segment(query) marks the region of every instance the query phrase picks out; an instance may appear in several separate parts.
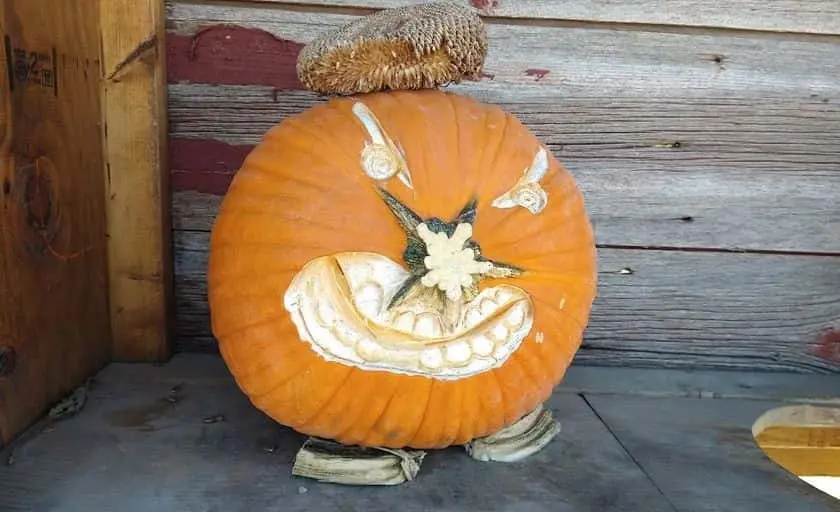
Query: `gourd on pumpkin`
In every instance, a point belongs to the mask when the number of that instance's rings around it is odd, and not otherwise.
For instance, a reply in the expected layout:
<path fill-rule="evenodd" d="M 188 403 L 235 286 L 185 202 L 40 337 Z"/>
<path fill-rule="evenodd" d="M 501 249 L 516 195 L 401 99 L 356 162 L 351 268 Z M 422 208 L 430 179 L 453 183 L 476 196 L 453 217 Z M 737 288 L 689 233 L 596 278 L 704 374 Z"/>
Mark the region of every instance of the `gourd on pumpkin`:
<path fill-rule="evenodd" d="M 347 445 L 426 449 L 461 444 L 500 431 L 541 406 L 562 378 L 580 344 L 595 292 L 595 249 L 583 199 L 572 177 L 528 129 L 503 109 L 464 96 L 435 90 L 379 92 L 330 100 L 287 119 L 269 131 L 244 162 L 225 197 L 213 230 L 208 277 L 212 324 L 222 354 L 238 384 L 255 405 L 277 421 L 310 436 L 331 439 Z"/>

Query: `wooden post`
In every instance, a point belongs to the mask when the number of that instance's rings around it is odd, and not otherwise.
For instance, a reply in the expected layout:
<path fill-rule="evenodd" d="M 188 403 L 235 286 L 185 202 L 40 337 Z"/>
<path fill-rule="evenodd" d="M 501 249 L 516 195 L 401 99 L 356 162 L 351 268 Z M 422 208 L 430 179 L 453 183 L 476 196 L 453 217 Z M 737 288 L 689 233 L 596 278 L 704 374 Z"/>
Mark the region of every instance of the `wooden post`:
<path fill-rule="evenodd" d="M 4 444 L 111 359 L 158 360 L 167 357 L 169 341 L 167 333 L 171 260 L 169 250 L 164 158 L 165 107 L 162 56 L 162 0 L 91 0 L 4 0 L 0 13 L 2 45 L 0 52 L 0 445 Z"/>
<path fill-rule="evenodd" d="M 169 356 L 169 337 L 172 263 L 170 235 L 168 173 L 165 168 L 167 131 L 166 102 L 164 0 L 100 0 L 100 32 L 102 40 L 103 96 L 103 139 L 105 159 L 106 207 L 109 242 L 110 313 L 112 333 L 112 355 L 114 359 L 126 361 L 161 361 Z"/>

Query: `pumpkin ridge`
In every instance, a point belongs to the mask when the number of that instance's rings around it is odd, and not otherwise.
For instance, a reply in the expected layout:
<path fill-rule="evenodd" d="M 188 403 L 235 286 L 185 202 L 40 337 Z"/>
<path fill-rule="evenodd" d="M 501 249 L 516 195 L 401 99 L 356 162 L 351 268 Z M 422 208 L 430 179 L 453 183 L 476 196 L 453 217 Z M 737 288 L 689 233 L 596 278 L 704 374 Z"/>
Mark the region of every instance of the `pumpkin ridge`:
<path fill-rule="evenodd" d="M 278 373 L 277 364 L 260 359 L 255 363 L 251 358 L 242 363 L 242 347 L 237 342 L 220 342 L 220 348 L 236 377 L 237 382 L 244 390 L 248 390 L 249 400 L 254 401 L 253 393 L 257 392 L 253 384 L 246 384 L 246 381 L 250 382 L 255 376 L 264 377 L 267 373 L 276 379 Z M 294 344 L 282 345 L 282 354 L 284 359 L 294 361 L 303 354 L 302 347 Z M 261 357 L 268 351 L 264 343 L 256 350 Z M 284 368 L 286 374 L 295 373 L 285 363 Z M 277 347 L 272 346 L 271 352 L 276 355 Z M 271 388 L 275 387 L 272 382 Z"/>
<path fill-rule="evenodd" d="M 480 177 L 476 180 L 476 189 L 479 185 L 483 185 L 484 176 L 482 171 L 484 167 L 484 162 L 486 155 L 488 140 L 486 126 L 487 126 L 490 109 L 482 108 L 481 110 L 482 116 L 480 122 L 476 122 L 477 126 L 484 129 L 475 130 L 481 133 L 482 140 L 478 143 L 480 149 L 473 168 L 469 171 L 472 173 Z"/>
<path fill-rule="evenodd" d="M 423 191 L 432 191 L 430 166 L 429 161 L 429 151 L 433 148 L 430 148 L 428 143 L 421 145 L 423 158 L 421 167 L 424 181 Z M 412 116 L 416 117 L 417 113 L 413 106 L 414 105 L 406 105 L 411 96 L 400 94 L 394 96 L 397 101 L 406 112 L 412 112 Z M 412 202 L 416 202 L 416 197 L 420 192 L 416 189 L 411 192 L 413 193 Z M 423 217 L 427 217 L 431 216 L 432 212 L 417 212 Z M 428 119 L 423 119 L 424 123 L 428 124 Z"/>
<path fill-rule="evenodd" d="M 415 441 L 421 430 L 429 413 L 429 409 L 431 402 L 435 386 L 442 382 L 434 379 L 429 379 L 431 382 L 428 388 L 428 395 L 417 425 L 411 436 L 407 436 L 409 446 L 416 446 Z"/>
<path fill-rule="evenodd" d="M 261 220 L 276 221 L 305 222 L 308 226 L 312 226 L 322 228 L 326 230 L 332 228 L 326 221 L 314 220 L 320 218 L 316 215 L 312 215 L 292 217 L 285 216 L 281 213 L 276 214 L 272 213 L 242 210 L 238 210 L 236 214 L 243 217 L 249 217 L 255 221 Z M 347 233 L 370 234 L 370 226 L 353 223 L 349 223 L 341 228 Z M 266 245 L 261 242 L 251 242 L 252 245 Z M 235 243 L 237 247 L 243 246 L 241 243 Z M 245 245 L 249 244 L 246 241 Z"/>
<path fill-rule="evenodd" d="M 453 194 L 456 197 L 461 197 L 462 189 L 465 181 L 464 171 L 461 160 L 461 150 L 460 152 L 461 136 L 459 126 L 459 121 L 461 117 L 458 114 L 458 108 L 455 101 L 454 96 L 448 94 L 444 96 L 447 100 L 453 118 L 451 122 L 454 131 L 453 140 L 453 147 L 454 157 L 450 160 L 456 163 L 457 179 L 453 180 L 453 186 L 458 187 Z"/>
<path fill-rule="evenodd" d="M 523 364 L 524 370 L 530 377 L 531 383 L 530 387 L 539 389 L 544 388 L 548 385 L 554 386 L 552 380 L 545 363 L 541 357 L 527 345 L 531 342 L 527 338 L 523 343 L 511 356 L 520 358 Z M 529 338 L 534 336 L 532 333 Z"/>
<path fill-rule="evenodd" d="M 368 185 L 367 176 L 361 171 L 359 158 L 352 159 L 349 155 L 333 153 L 334 149 L 341 146 L 334 141 L 327 142 L 317 139 L 323 147 L 329 147 L 330 151 L 319 150 L 314 144 L 302 145 L 296 141 L 300 137 L 284 136 L 279 136 L 267 141 L 271 154 L 259 156 L 266 159 L 269 166 L 278 174 L 282 173 L 283 180 L 315 187 L 318 180 L 313 182 L 303 178 L 325 173 L 334 174 L 333 180 L 339 177 L 362 187 Z M 318 173 L 308 172 L 304 173 L 294 172 L 293 163 L 304 164 L 319 171 Z M 331 194 L 342 189 L 330 186 L 318 188 L 322 192 L 327 192 Z M 304 157 L 312 161 L 306 162 L 295 162 Z M 315 135 L 308 132 L 308 137 L 315 139 Z M 287 168 L 292 168 L 292 172 L 286 172 Z M 278 158 L 282 163 L 278 164 Z"/>
<path fill-rule="evenodd" d="M 508 365 L 494 369 L 498 378 L 504 406 L 498 413 L 501 417 L 501 422 L 503 427 L 509 425 L 514 419 L 516 415 L 515 411 L 518 406 L 517 403 L 521 402 L 521 395 L 510 390 L 511 386 L 516 385 L 519 381 L 515 378 L 511 378 L 505 375 L 510 373 L 511 369 L 516 370 L 514 367 L 514 359 L 508 359 Z M 505 372 L 501 372 L 504 368 Z"/>
<path fill-rule="evenodd" d="M 451 396 L 448 392 L 449 387 L 446 382 L 435 380 L 431 387 L 430 398 L 425 409 L 425 413 L 420 424 L 420 429 L 415 435 L 412 441 L 413 445 L 419 448 L 437 448 L 440 443 L 440 439 L 445 435 L 446 423 L 448 420 L 448 414 L 446 405 Z"/>
<path fill-rule="evenodd" d="M 507 416 L 505 412 L 508 406 L 508 401 L 506 398 L 502 384 L 502 379 L 498 372 L 499 368 L 497 368 L 488 373 L 492 377 L 496 384 L 496 388 L 498 389 L 499 402 L 500 406 L 498 410 L 494 415 L 496 417 L 495 422 L 499 424 L 500 430 L 507 423 L 506 416 Z"/>
<path fill-rule="evenodd" d="M 499 429 L 503 423 L 493 412 L 496 408 L 494 402 L 494 396 L 499 404 L 503 407 L 503 399 L 498 380 L 492 372 L 487 372 L 476 377 L 476 387 L 482 391 L 478 395 L 478 400 L 480 405 L 478 409 L 481 413 L 477 418 L 476 426 L 473 437 L 480 437 Z M 480 388 L 477 386 L 483 384 Z"/>
<path fill-rule="evenodd" d="M 584 327 L 577 318 L 570 314 L 564 309 L 558 309 L 556 304 L 550 304 L 547 300 L 540 298 L 535 298 L 534 300 L 544 305 L 548 309 L 543 313 L 545 314 L 549 313 L 564 317 L 574 322 L 575 326 L 583 330 Z"/>
<path fill-rule="evenodd" d="M 308 415 L 304 415 L 298 410 L 296 415 L 296 419 L 288 422 L 298 431 L 307 431 L 306 424 L 327 406 L 346 380 L 347 376 L 352 373 L 353 367 L 337 364 L 332 364 L 327 367 L 323 367 L 322 370 L 328 368 L 328 371 L 317 371 L 312 374 L 305 372 L 297 375 L 309 384 L 313 379 L 317 381 L 318 385 L 318 389 L 324 389 L 325 385 L 324 381 L 332 378 L 331 374 L 335 372 L 342 372 L 338 379 L 334 388 L 311 408 Z M 295 394 L 295 398 L 291 400 L 300 408 L 301 401 Z M 297 381 L 292 381 L 288 384 L 294 387 Z M 313 388 L 313 386 L 304 386 L 307 391 Z M 284 395 L 288 396 L 291 390 L 285 390 Z M 318 376 L 312 376 L 316 373 L 321 374 Z"/>
<path fill-rule="evenodd" d="M 447 445 L 455 444 L 458 438 L 460 432 L 461 424 L 463 420 L 463 413 L 465 406 L 464 402 L 465 400 L 464 394 L 465 386 L 456 386 L 455 388 L 459 394 L 457 406 L 451 407 L 447 415 L 447 418 L 451 424 L 448 428 L 452 431 L 447 433 L 445 428 L 444 433 L 446 435 L 444 444 Z"/>
<path fill-rule="evenodd" d="M 462 390 L 462 398 L 459 416 L 460 417 L 459 426 L 455 434 L 453 444 L 461 445 L 469 441 L 471 437 L 470 432 L 475 430 L 475 419 L 479 405 L 475 388 L 476 378 L 464 380 L 461 386 Z"/>
<path fill-rule="evenodd" d="M 531 405 L 526 404 L 519 406 L 527 409 L 523 414 L 530 410 L 544 399 L 539 399 L 544 393 L 543 390 L 548 383 L 547 380 L 537 379 L 531 371 L 524 355 L 530 352 L 529 347 L 521 345 L 518 349 L 513 351 L 509 358 L 510 366 L 518 366 L 522 378 L 518 379 L 518 383 L 524 388 L 528 389 L 530 394 L 539 400 L 531 400 Z M 520 403 L 522 400 L 522 395 L 519 395 Z"/>
<path fill-rule="evenodd" d="M 286 319 L 282 317 L 277 318 L 271 318 L 259 321 L 251 324 L 241 325 L 235 329 L 228 331 L 221 331 L 215 335 L 220 338 L 224 337 L 237 336 L 241 334 L 249 329 L 285 323 Z"/>
<path fill-rule="evenodd" d="M 298 115 L 290 119 L 289 127 L 307 135 L 310 138 L 318 142 L 318 147 L 323 148 L 329 148 L 331 151 L 318 151 L 314 149 L 306 152 L 320 157 L 323 159 L 327 153 L 344 161 L 339 164 L 334 166 L 337 169 L 346 169 L 349 162 L 353 162 L 357 165 L 351 168 L 358 168 L 358 156 L 340 144 L 336 144 L 334 140 L 325 140 L 321 135 L 327 131 L 308 129 L 306 120 L 302 116 Z M 346 100 L 333 98 L 322 104 L 324 111 L 333 110 L 338 110 L 345 106 Z M 298 140 L 299 137 L 285 137 L 285 139 Z M 345 171 L 345 174 L 356 174 Z M 309 116 L 312 116 L 313 112 L 308 112 Z M 363 182 L 360 176 L 358 182 Z M 346 130 L 346 125 L 341 127 Z M 357 125 L 357 129 L 362 130 Z"/>
<path fill-rule="evenodd" d="M 505 113 L 497 111 L 496 109 L 491 107 L 489 110 L 495 111 L 502 114 L 501 118 L 503 122 L 498 139 L 494 145 L 492 155 L 481 174 L 482 184 L 491 178 L 489 170 L 494 169 L 498 166 L 498 160 L 511 123 L 508 117 Z M 489 194 L 479 198 L 479 203 L 476 208 L 484 210 L 489 207 L 494 199 Z"/>
<path fill-rule="evenodd" d="M 396 383 L 392 392 L 375 418 L 368 427 L 368 431 L 374 431 L 380 420 L 385 414 L 393 401 L 398 395 L 401 387 L 405 380 L 400 378 L 402 376 L 398 376 L 394 379 Z M 347 432 L 353 428 L 358 419 L 349 423 L 347 428 L 346 428 L 337 435 L 337 438 L 342 438 L 346 436 Z"/>
<path fill-rule="evenodd" d="M 252 402 L 256 402 L 270 399 L 268 398 L 296 378 L 300 377 L 300 372 L 290 372 L 290 374 L 285 378 L 279 380 L 272 383 L 271 387 L 261 391 L 255 391 L 251 390 L 249 393 L 249 397 Z M 304 371 L 308 371 L 312 365 L 305 367 Z"/>
<path fill-rule="evenodd" d="M 247 169 L 248 173 L 254 177 L 264 177 L 273 181 L 282 173 L 284 180 L 299 181 L 310 185 L 314 183 L 299 180 L 301 175 L 297 174 L 284 172 L 288 167 L 294 167 L 289 163 L 289 159 L 301 159 L 305 157 L 316 161 L 329 168 L 342 168 L 346 162 L 335 162 L 328 159 L 326 155 L 298 142 L 296 137 L 286 134 L 295 130 L 285 125 L 282 130 L 268 133 L 260 144 L 258 144 L 240 165 L 240 170 Z M 288 124 L 295 122 L 295 115 L 287 119 Z M 258 191 L 263 189 L 258 187 Z"/>
<path fill-rule="evenodd" d="M 302 420 L 297 426 L 298 429 L 303 430 L 308 429 L 308 425 L 318 418 L 322 414 L 326 411 L 328 411 L 331 404 L 336 396 L 354 373 L 359 370 L 356 367 L 350 366 L 348 371 L 337 384 L 331 394 L 324 399 L 323 403 L 318 407 L 316 409 L 310 417 Z"/>
<path fill-rule="evenodd" d="M 506 240 L 497 240 L 492 246 L 500 248 L 504 247 L 508 247 L 512 245 L 519 245 L 524 241 L 538 235 L 544 238 L 548 238 L 552 235 L 560 231 L 568 231 L 569 225 L 566 223 L 559 222 L 541 230 L 536 230 L 533 232 L 525 232 L 525 229 L 517 233 L 523 236 Z M 555 249 L 550 252 L 554 253 L 567 253 L 581 250 L 579 244 L 565 250 L 559 251 Z M 515 215 L 510 215 L 505 217 L 509 219 Z"/>

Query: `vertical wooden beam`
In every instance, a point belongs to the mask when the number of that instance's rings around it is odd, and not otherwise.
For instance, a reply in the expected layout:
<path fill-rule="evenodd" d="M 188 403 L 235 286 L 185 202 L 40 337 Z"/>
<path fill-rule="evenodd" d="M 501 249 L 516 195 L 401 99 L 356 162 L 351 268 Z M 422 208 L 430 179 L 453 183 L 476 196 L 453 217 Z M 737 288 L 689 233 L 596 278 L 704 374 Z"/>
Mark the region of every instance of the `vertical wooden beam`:
<path fill-rule="evenodd" d="M 3 0 L 0 4 L 0 29 L 3 47 L 0 56 L 0 152 L 0 445 L 7 442 L 48 408 L 107 362 L 110 351 L 107 256 L 105 229 L 105 192 L 102 176 L 104 165 L 100 132 L 102 118 L 100 48 L 97 0 Z"/>
<path fill-rule="evenodd" d="M 168 172 L 165 168 L 167 127 L 166 102 L 164 0 L 100 0 L 100 25 L 104 79 L 103 128 L 109 245 L 111 326 L 113 336 L 112 355 L 115 360 L 159 361 L 168 357 L 170 350 L 170 318 L 172 261 L 170 236 Z"/>

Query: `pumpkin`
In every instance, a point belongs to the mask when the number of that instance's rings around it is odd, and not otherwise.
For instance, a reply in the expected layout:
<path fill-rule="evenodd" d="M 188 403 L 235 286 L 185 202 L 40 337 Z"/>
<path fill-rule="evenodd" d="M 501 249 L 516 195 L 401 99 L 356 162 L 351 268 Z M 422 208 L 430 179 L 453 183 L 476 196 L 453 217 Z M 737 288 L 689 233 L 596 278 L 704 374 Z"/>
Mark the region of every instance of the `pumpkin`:
<path fill-rule="evenodd" d="M 222 203 L 212 234 L 207 281 L 213 328 L 222 356 L 238 385 L 255 406 L 280 423 L 309 436 L 369 447 L 431 449 L 463 444 L 503 429 L 542 405 L 562 379 L 581 342 L 596 290 L 596 252 L 582 196 L 572 177 L 530 131 L 505 110 L 465 96 L 437 90 L 379 92 L 329 99 L 272 127 L 239 168 Z"/>

